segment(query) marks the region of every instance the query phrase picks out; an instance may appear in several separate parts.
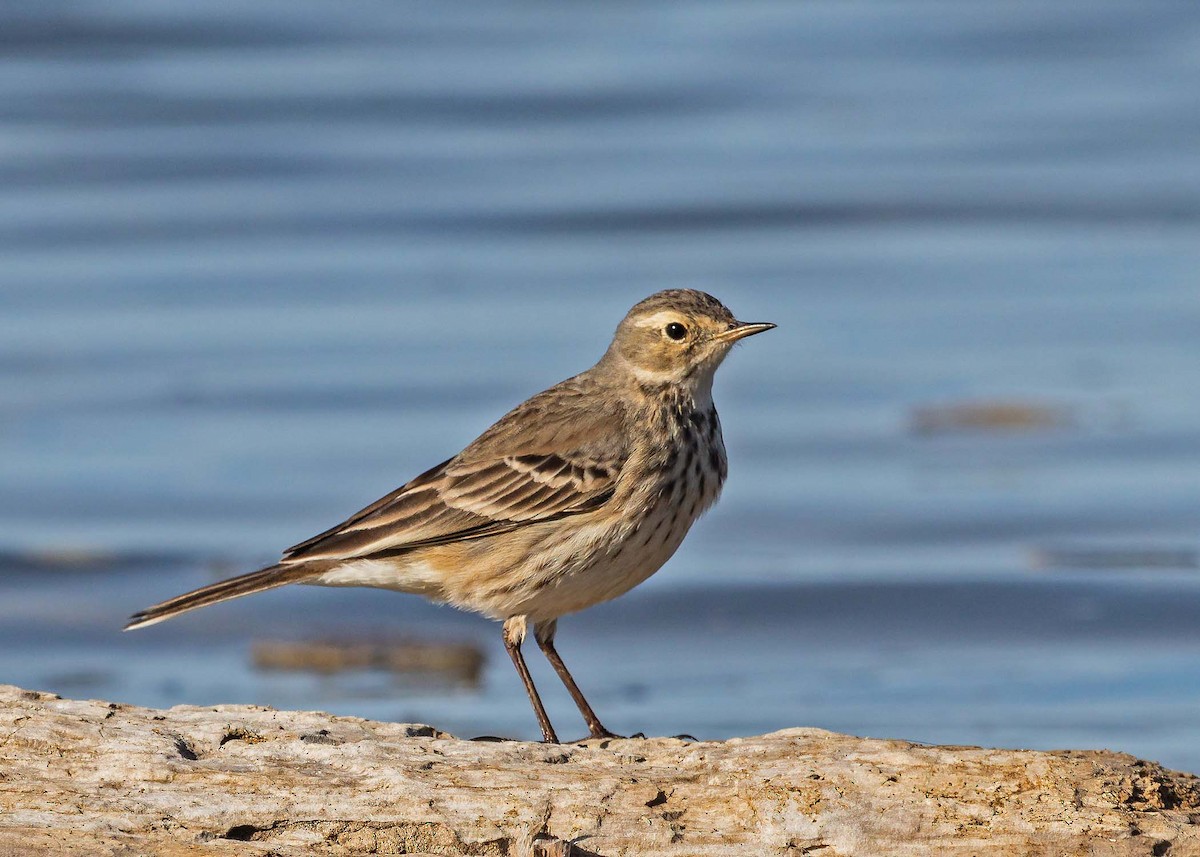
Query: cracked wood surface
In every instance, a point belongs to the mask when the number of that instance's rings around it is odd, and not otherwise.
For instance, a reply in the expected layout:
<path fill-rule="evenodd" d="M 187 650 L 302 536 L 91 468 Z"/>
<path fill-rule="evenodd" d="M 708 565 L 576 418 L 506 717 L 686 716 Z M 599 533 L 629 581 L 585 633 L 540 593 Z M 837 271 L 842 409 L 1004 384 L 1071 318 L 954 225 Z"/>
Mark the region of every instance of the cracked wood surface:
<path fill-rule="evenodd" d="M 693 743 L 675 739 L 595 740 L 558 746 L 518 742 L 465 742 L 429 727 L 246 706 L 178 707 L 162 711 L 96 701 L 76 701 L 0 685 L 0 854 L 313 855 L 392 854 L 489 855 L 816 855 L 822 857 L 909 855 L 1139 855 L 1200 856 L 1200 781 L 1126 755 L 1101 751 L 1040 752 L 933 746 L 849 737 L 815 729 L 792 729 L 752 738 Z"/>

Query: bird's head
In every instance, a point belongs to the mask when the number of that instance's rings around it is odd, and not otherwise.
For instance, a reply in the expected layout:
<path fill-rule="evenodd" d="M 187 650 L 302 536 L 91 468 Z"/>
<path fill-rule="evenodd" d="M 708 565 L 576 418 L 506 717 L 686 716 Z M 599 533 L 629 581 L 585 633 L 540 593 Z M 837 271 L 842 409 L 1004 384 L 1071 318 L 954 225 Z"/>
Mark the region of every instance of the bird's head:
<path fill-rule="evenodd" d="M 696 390 L 709 388 L 716 369 L 736 342 L 746 337 L 774 328 L 775 324 L 739 322 L 719 300 L 701 290 L 675 289 L 658 292 L 635 305 L 620 323 L 605 359 L 622 365 L 640 384 L 654 386 L 671 385 L 691 387 Z"/>

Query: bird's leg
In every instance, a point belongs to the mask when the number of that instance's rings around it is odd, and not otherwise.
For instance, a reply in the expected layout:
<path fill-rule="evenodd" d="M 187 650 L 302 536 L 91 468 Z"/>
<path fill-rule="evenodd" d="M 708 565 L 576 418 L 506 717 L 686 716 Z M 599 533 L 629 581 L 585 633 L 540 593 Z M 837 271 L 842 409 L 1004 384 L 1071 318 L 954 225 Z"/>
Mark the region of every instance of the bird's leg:
<path fill-rule="evenodd" d="M 503 636 L 505 646 L 523 682 L 538 720 L 543 736 L 544 743 L 558 743 L 558 739 L 549 719 L 529 672 L 520 648 L 526 633 L 526 621 L 524 616 L 513 616 L 504 621 Z"/>
<path fill-rule="evenodd" d="M 584 719 L 593 738 L 614 738 L 619 737 L 604 727 L 580 690 L 554 646 L 554 639 L 557 628 L 557 620 L 537 622 L 535 629 L 535 638 L 540 648 L 557 673 L 571 695 Z"/>

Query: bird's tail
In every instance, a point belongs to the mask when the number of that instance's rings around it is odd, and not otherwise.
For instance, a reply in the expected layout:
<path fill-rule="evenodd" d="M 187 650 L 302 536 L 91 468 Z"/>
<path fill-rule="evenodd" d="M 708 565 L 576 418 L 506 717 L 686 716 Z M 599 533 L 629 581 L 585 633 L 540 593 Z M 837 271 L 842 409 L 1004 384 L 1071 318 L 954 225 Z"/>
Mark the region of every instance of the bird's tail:
<path fill-rule="evenodd" d="M 132 616 L 123 630 L 131 630 L 151 625 L 191 610 L 300 581 L 313 576 L 316 569 L 306 563 L 292 563 L 271 566 L 194 590 L 140 611 Z"/>

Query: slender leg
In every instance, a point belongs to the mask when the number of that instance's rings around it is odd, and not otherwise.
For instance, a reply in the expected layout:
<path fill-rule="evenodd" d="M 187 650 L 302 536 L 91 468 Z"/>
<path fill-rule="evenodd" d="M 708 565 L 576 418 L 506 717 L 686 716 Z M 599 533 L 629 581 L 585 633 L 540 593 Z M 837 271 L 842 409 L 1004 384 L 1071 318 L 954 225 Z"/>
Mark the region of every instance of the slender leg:
<path fill-rule="evenodd" d="M 524 616 L 516 616 L 505 620 L 503 628 L 503 637 L 505 646 L 523 682 L 538 720 L 543 736 L 544 743 L 558 743 L 558 739 L 539 696 L 521 652 L 521 647 L 526 631 L 526 621 Z"/>
<path fill-rule="evenodd" d="M 557 628 L 556 619 L 546 622 L 538 622 L 535 627 L 535 638 L 540 648 L 559 676 L 574 700 L 589 729 L 592 738 L 610 738 L 619 737 L 605 728 L 586 700 L 555 648 L 554 639 Z"/>

